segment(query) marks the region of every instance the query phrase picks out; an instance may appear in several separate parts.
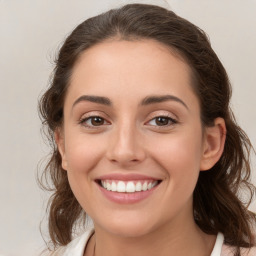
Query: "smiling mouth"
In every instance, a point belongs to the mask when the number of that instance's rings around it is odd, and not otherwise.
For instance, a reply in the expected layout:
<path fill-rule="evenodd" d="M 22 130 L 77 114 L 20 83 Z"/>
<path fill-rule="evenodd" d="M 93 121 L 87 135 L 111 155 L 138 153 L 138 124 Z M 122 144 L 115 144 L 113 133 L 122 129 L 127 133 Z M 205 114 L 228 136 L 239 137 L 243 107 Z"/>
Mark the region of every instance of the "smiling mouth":
<path fill-rule="evenodd" d="M 123 193 L 131 193 L 147 191 L 152 189 L 158 185 L 160 184 L 161 180 L 148 180 L 138 181 L 140 180 L 132 181 L 112 180 L 98 180 L 97 182 L 100 186 L 108 191 Z"/>

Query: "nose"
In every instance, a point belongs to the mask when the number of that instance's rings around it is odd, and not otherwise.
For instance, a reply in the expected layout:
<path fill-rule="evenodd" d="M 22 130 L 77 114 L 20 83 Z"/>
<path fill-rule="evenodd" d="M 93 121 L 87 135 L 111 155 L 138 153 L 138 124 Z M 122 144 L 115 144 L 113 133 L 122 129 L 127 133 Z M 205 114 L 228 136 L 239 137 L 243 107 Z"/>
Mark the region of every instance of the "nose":
<path fill-rule="evenodd" d="M 122 166 L 132 166 L 141 162 L 146 158 L 146 153 L 143 147 L 142 135 L 138 131 L 135 126 L 129 125 L 127 123 L 120 126 L 113 130 L 112 134 L 107 151 L 107 156 L 108 160 L 114 163 L 118 164 Z"/>

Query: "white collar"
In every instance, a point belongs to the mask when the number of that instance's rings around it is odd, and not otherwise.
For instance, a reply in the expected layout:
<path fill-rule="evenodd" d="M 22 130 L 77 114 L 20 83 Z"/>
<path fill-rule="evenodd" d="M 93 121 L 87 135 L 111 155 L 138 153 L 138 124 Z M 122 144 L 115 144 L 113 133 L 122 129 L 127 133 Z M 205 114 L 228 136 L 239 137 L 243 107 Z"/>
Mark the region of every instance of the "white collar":
<path fill-rule="evenodd" d="M 78 256 L 83 256 L 85 248 L 89 239 L 94 232 L 94 231 L 93 227 L 92 229 L 89 229 L 86 231 L 80 236 L 70 242 L 66 248 L 64 254 L 61 256 L 71 256 L 69 255 Z M 210 256 L 221 256 L 221 254 L 222 246 L 224 242 L 224 238 L 223 234 L 219 232 L 217 236 L 215 244 L 212 252 Z"/>
<path fill-rule="evenodd" d="M 224 236 L 223 234 L 219 232 L 217 236 L 215 244 L 212 252 L 210 256 L 221 256 L 221 252 L 224 241 Z"/>

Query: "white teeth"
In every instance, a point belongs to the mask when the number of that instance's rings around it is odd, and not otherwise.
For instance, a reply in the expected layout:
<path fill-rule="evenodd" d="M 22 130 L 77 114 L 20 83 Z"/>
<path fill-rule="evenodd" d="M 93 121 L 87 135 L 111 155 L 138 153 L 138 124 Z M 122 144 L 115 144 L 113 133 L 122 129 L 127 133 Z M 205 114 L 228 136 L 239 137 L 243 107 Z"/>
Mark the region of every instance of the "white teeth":
<path fill-rule="evenodd" d="M 144 182 L 143 187 L 142 185 L 142 190 L 145 191 L 147 190 L 147 182 Z"/>
<path fill-rule="evenodd" d="M 135 186 L 133 182 L 129 181 L 126 186 L 126 192 L 130 193 L 135 192 Z"/>
<path fill-rule="evenodd" d="M 142 190 L 142 186 L 141 182 L 137 182 L 135 188 L 136 191 L 140 192 Z"/>
<path fill-rule="evenodd" d="M 156 186 L 158 183 L 158 181 L 154 181 L 152 184 L 152 188 Z"/>
<path fill-rule="evenodd" d="M 106 182 L 101 180 L 101 186 L 105 188 L 106 188 L 105 183 Z"/>
<path fill-rule="evenodd" d="M 113 191 L 113 192 L 117 191 L 117 186 L 115 182 L 112 182 L 112 187 L 111 191 Z"/>
<path fill-rule="evenodd" d="M 102 187 L 110 191 L 124 193 L 124 192 L 131 193 L 144 191 L 149 190 L 156 186 L 158 183 L 158 181 L 151 182 L 147 181 L 144 181 L 143 184 L 139 181 L 127 181 L 129 182 L 119 181 L 117 182 L 109 180 L 102 180 L 101 183 Z"/>
<path fill-rule="evenodd" d="M 125 192 L 126 191 L 126 187 L 124 182 L 122 181 L 118 181 L 117 186 L 117 192 Z"/>

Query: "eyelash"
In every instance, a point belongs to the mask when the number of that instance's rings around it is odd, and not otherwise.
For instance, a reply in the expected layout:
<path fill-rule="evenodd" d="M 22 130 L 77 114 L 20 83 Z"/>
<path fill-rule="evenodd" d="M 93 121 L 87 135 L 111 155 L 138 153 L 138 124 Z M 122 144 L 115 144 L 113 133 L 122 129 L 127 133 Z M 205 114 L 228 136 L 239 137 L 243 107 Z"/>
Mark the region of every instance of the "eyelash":
<path fill-rule="evenodd" d="M 96 129 L 102 127 L 103 125 L 110 124 L 106 119 L 98 115 L 94 115 L 92 116 L 86 117 L 81 119 L 79 122 L 79 123 L 87 128 L 92 129 Z M 157 118 L 162 118 L 167 120 L 168 124 L 160 125 L 148 125 L 154 127 L 158 129 L 163 129 L 169 127 L 178 123 L 178 121 L 177 120 L 173 118 L 168 115 L 158 115 L 148 121 L 146 124 L 148 124 L 154 120 L 157 121 Z M 97 125 L 92 125 L 92 121 L 94 118 L 98 118 L 102 120 L 103 122 L 103 124 Z M 91 124 L 86 124 L 87 120 L 88 122 L 90 119 Z"/>
<path fill-rule="evenodd" d="M 80 124 L 86 127 L 86 128 L 93 129 L 101 127 L 101 126 L 106 124 L 106 122 L 109 123 L 105 120 L 106 119 L 102 117 L 97 115 L 93 115 L 93 116 L 86 117 L 81 119 L 79 122 L 79 124 Z M 94 118 L 98 118 L 102 120 L 105 123 L 101 125 L 97 125 L 99 126 L 96 125 L 89 124 L 91 125 L 89 125 L 85 123 L 89 120 L 91 120 L 92 123 L 92 121 Z"/>
<path fill-rule="evenodd" d="M 163 129 L 169 127 L 178 123 L 178 121 L 177 120 L 173 118 L 168 115 L 161 115 L 157 116 L 153 118 L 149 121 L 147 123 L 151 122 L 151 121 L 155 120 L 155 123 L 159 117 L 160 118 L 167 119 L 165 120 L 169 123 L 168 124 L 160 125 L 152 125 L 150 126 L 154 126 L 158 129 Z"/>

